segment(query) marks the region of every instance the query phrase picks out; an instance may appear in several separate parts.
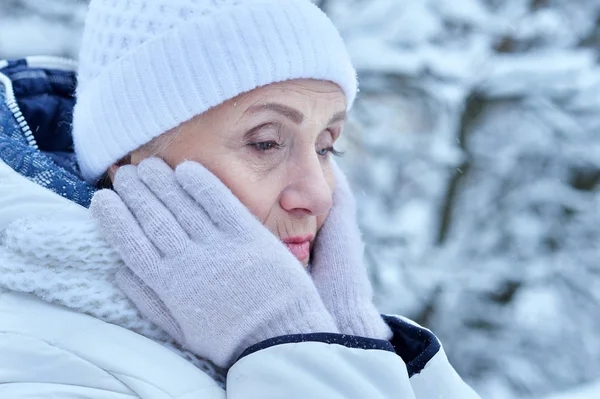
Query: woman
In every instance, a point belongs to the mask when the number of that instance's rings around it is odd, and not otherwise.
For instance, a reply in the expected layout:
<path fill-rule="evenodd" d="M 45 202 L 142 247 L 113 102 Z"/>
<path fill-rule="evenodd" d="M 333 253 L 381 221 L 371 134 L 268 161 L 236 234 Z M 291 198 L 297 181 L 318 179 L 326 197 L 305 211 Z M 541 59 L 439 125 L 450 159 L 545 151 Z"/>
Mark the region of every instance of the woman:
<path fill-rule="evenodd" d="M 476 398 L 450 366 L 436 337 L 403 317 L 380 316 L 372 303 L 372 292 L 363 261 L 363 246 L 355 219 L 355 204 L 345 178 L 333 160 L 335 145 L 356 93 L 356 75 L 338 33 L 323 12 L 306 0 L 208 1 L 130 1 L 92 0 L 83 39 L 72 133 L 78 167 L 69 162 L 71 148 L 63 118 L 69 114 L 69 67 L 60 62 L 36 59 L 0 64 L 6 116 L 0 143 L 0 228 L 3 232 L 0 253 L 0 376 L 2 397 L 163 398 L 341 397 L 346 398 Z M 115 188 L 95 192 L 91 185 Z"/>

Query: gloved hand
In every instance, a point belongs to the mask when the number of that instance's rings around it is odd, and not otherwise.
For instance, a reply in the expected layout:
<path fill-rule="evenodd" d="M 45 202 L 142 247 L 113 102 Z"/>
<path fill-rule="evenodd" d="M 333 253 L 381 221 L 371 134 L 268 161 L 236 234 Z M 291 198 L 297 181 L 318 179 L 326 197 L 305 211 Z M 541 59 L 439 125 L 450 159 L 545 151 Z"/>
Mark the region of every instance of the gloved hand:
<path fill-rule="evenodd" d="M 364 261 L 364 246 L 356 217 L 356 202 L 344 174 L 336 163 L 332 162 L 336 183 L 333 198 L 333 206 L 323 226 L 318 233 L 315 243 L 311 268 L 311 275 L 324 303 L 336 322 L 341 333 L 377 339 L 390 340 L 392 332 L 380 315 L 373 303 L 373 292 Z"/>
<path fill-rule="evenodd" d="M 117 172 L 114 185 L 116 191 L 102 190 L 93 197 L 91 209 L 108 241 L 116 248 L 127 266 L 117 277 L 118 284 L 143 313 L 185 347 L 221 367 L 229 367 L 246 348 L 264 340 L 282 335 L 321 332 L 338 332 L 335 323 L 323 304 L 313 283 L 303 267 L 279 240 L 259 222 L 219 179 L 197 162 L 185 162 L 173 170 L 161 160 L 154 158 L 143 161 L 139 166 L 123 166 Z"/>

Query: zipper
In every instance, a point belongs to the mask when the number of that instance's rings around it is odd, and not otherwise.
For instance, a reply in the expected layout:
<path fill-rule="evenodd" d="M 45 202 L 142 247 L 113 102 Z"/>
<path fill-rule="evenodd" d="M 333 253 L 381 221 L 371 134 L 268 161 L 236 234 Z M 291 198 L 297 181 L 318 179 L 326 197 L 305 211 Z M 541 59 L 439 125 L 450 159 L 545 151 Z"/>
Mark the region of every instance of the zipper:
<path fill-rule="evenodd" d="M 0 83 L 3 85 L 5 93 L 5 100 L 6 104 L 16 120 L 20 127 L 22 132 L 27 140 L 29 146 L 35 148 L 36 150 L 39 149 L 37 143 L 33 134 L 28 124 L 23 115 L 15 97 L 11 80 L 4 74 L 0 72 Z"/>

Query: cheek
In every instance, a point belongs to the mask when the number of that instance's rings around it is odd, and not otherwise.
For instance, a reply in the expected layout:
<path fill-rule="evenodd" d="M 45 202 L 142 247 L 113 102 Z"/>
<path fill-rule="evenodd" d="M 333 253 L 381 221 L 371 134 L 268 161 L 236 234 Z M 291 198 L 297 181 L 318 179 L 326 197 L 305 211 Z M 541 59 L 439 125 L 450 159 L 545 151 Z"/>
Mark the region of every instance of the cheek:
<path fill-rule="evenodd" d="M 317 231 L 318 233 L 324 224 L 328 215 L 329 214 L 325 215 L 324 215 L 317 217 Z"/>
<path fill-rule="evenodd" d="M 335 188 L 335 176 L 332 169 L 330 165 L 327 165 L 329 166 L 324 167 L 324 175 L 332 195 L 333 195 Z M 329 211 L 327 214 L 318 216 L 317 219 L 317 231 L 319 231 L 325 222 L 329 213 Z"/>
<path fill-rule="evenodd" d="M 335 176 L 334 172 L 330 163 L 327 163 L 323 168 L 324 176 L 326 180 L 332 194 L 333 194 L 335 187 Z"/>
<path fill-rule="evenodd" d="M 231 165 L 224 168 L 209 168 L 232 192 L 250 211 L 250 212 L 265 225 L 275 206 L 277 205 L 280 191 L 275 183 L 272 179 L 260 179 L 247 168 L 242 166 L 236 167 Z"/>
<path fill-rule="evenodd" d="M 223 182 L 242 203 L 249 209 L 251 213 L 264 223 L 270 214 L 273 207 L 277 204 L 280 191 L 276 179 L 272 178 L 267 179 L 253 168 L 249 167 L 240 154 L 224 145 L 220 141 L 208 142 L 206 138 L 204 141 L 196 140 L 182 140 L 170 146 L 161 156 L 168 164 L 174 167 L 187 160 L 191 160 L 202 164 Z"/>

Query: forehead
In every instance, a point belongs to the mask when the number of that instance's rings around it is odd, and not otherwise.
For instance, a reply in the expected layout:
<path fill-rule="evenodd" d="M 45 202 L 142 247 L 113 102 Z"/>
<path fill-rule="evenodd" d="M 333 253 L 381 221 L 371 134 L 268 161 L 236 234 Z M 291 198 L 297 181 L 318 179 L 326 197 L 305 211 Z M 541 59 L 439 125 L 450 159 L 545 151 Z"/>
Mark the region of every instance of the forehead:
<path fill-rule="evenodd" d="M 326 81 L 303 79 L 276 83 L 254 89 L 225 102 L 196 117 L 196 119 L 214 126 L 235 124 L 250 119 L 254 116 L 262 114 L 262 112 L 256 113 L 256 109 L 260 109 L 262 105 L 276 103 L 299 111 L 308 121 L 329 120 L 332 116 L 346 111 L 347 101 L 342 89 L 334 83 Z M 265 114 L 273 110 L 266 107 L 262 107 Z"/>
<path fill-rule="evenodd" d="M 298 108 L 308 108 L 315 106 L 331 108 L 333 112 L 346 109 L 346 98 L 341 88 L 333 82 L 308 79 L 302 79 L 276 83 L 255 89 L 240 96 L 236 100 L 239 105 L 244 105 L 248 107 L 254 106 L 263 102 L 270 102 L 275 101 Z"/>

